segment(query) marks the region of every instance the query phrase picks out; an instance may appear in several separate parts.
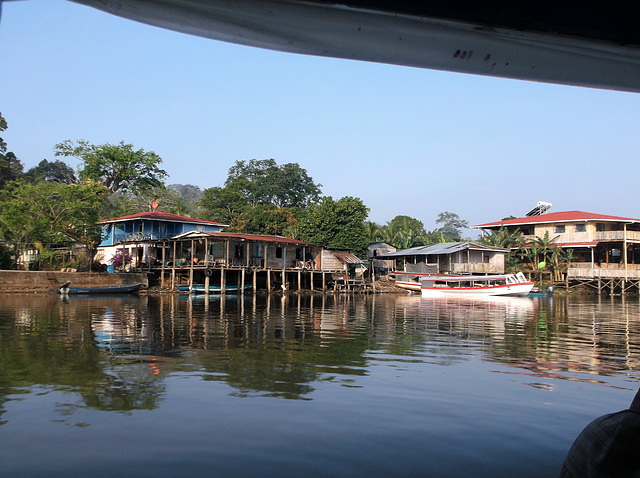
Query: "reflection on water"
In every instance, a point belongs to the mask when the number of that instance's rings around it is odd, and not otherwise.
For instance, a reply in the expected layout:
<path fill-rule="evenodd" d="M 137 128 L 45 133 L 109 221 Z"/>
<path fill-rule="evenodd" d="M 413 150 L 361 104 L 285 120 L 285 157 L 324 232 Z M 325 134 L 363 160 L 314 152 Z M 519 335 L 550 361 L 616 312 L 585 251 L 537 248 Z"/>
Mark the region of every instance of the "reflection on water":
<path fill-rule="evenodd" d="M 376 296 L 312 295 L 266 296 L 208 296 L 74 297 L 7 295 L 0 297 L 0 437 L 4 445 L 0 457 L 9 473 L 52 476 L 51 469 L 82 475 L 92 467 L 88 460 L 67 456 L 60 468 L 57 455 L 82 441 L 98 463 L 123 477 L 123 468 L 142 461 L 153 476 L 202 471 L 212 460 L 229 459 L 228 473 L 243 475 L 262 469 L 289 475 L 408 475 L 457 476 L 473 472 L 474 476 L 554 476 L 569 444 L 584 424 L 596 415 L 626 407 L 639 384 L 640 305 L 638 299 L 548 298 L 427 299 L 406 295 Z M 188 442 L 192 439 L 212 440 L 211 428 L 223 430 L 229 441 L 212 448 L 192 448 L 194 463 L 152 458 L 151 453 L 166 445 L 162 434 Z M 119 454 L 118 463 L 101 458 L 95 448 Z M 24 460 L 35 453 L 43 458 L 32 463 Z M 322 452 L 306 444 L 323 442 Z M 109 438 L 119 437 L 118 452 Z M 37 440 L 45 435 L 53 441 L 45 444 Z"/>

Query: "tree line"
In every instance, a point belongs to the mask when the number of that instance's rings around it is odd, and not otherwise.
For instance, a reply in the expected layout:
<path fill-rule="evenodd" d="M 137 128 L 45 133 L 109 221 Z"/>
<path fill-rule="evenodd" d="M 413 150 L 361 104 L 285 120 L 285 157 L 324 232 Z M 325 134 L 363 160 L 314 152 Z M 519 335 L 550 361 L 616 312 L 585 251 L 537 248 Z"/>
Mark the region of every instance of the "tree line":
<path fill-rule="evenodd" d="M 67 140 L 55 145 L 55 161 L 44 159 L 36 166 L 26 171 L 17 156 L 8 150 L 6 143 L 0 137 L 0 239 L 4 245 L 0 251 L 0 267 L 9 268 L 17 250 L 37 248 L 41 256 L 54 261 L 56 252 L 75 244 L 85 244 L 88 251 L 81 264 L 74 265 L 87 268 L 101 240 L 100 219 L 122 216 L 150 210 L 156 201 L 162 211 L 228 224 L 228 231 L 254 234 L 279 235 L 329 247 L 344 248 L 361 257 L 366 257 L 369 241 L 385 241 L 399 249 L 461 239 L 460 229 L 467 227 L 467 222 L 450 212 L 441 213 L 437 220 L 443 227 L 428 232 L 419 220 L 405 216 L 398 216 L 383 226 L 367 221 L 369 209 L 360 198 L 349 196 L 336 199 L 323 195 L 319 184 L 297 163 L 278 164 L 274 159 L 237 161 L 230 167 L 224 185 L 202 189 L 193 185 L 165 185 L 168 173 L 161 168 L 162 160 L 155 152 L 135 148 L 128 143 L 94 145 L 84 140 L 75 141 Z M 80 163 L 76 173 L 62 158 L 74 158 Z M 0 113 L 0 132 L 7 130 L 7 123 Z"/>

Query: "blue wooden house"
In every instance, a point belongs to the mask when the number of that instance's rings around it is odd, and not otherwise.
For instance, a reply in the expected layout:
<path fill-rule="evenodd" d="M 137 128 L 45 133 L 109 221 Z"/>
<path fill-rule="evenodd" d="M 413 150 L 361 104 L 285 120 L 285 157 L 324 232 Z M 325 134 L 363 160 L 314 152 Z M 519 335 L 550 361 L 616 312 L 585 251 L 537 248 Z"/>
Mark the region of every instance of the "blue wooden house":
<path fill-rule="evenodd" d="M 191 231 L 219 232 L 227 225 L 210 221 L 187 217 L 160 211 L 150 211 L 98 221 L 102 227 L 102 240 L 98 248 L 96 259 L 103 263 L 110 263 L 112 258 L 118 253 L 127 254 L 132 258 L 132 266 L 148 261 L 150 242 L 173 237 Z"/>

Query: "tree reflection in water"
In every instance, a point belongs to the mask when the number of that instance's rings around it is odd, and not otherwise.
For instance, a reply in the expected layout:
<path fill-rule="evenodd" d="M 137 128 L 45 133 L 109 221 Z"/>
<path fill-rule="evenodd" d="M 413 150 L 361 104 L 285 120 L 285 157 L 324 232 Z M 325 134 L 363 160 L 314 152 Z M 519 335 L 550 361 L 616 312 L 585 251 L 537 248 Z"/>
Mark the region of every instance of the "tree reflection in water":
<path fill-rule="evenodd" d="M 327 380 L 347 386 L 355 376 L 367 376 L 370 366 L 383 355 L 447 367 L 468 359 L 481 347 L 483 360 L 509 365 L 515 374 L 527 374 L 531 377 L 576 380 L 597 380 L 597 376 L 637 371 L 640 330 L 638 301 L 551 298 L 474 300 L 456 299 L 428 299 L 401 295 L 379 296 L 289 295 L 279 296 L 182 296 L 170 295 L 106 298 L 5 295 L 0 301 L 0 417 L 8 397 L 28 393 L 34 386 L 77 391 L 87 407 L 111 411 L 149 410 L 156 408 L 164 395 L 166 376 L 182 373 L 196 374 L 206 381 L 226 382 L 236 397 L 270 397 L 310 400 L 316 383 Z M 550 386 L 534 380 L 530 385 L 543 388 Z"/>

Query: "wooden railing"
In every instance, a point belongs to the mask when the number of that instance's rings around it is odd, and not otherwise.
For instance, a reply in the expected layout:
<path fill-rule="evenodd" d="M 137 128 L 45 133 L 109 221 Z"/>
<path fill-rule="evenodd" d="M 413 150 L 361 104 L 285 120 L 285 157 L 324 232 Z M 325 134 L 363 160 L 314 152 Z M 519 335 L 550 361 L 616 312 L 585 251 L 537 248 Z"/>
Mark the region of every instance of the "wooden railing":
<path fill-rule="evenodd" d="M 575 279 L 610 278 L 621 278 L 640 279 L 640 265 L 632 264 L 628 264 L 626 270 L 623 264 L 601 264 L 600 268 L 597 265 L 591 266 L 591 263 L 572 263 L 568 269 L 567 274 L 569 279 Z"/>
<path fill-rule="evenodd" d="M 452 265 L 452 273 L 478 273 L 482 274 L 487 273 L 499 273 L 503 272 L 496 267 L 489 264 L 481 263 L 456 263 Z"/>
<path fill-rule="evenodd" d="M 555 243 L 575 243 L 597 241 L 624 241 L 625 237 L 625 231 L 599 231 L 594 234 L 586 232 L 571 232 L 554 234 L 550 234 L 551 239 L 557 236 Z M 629 241 L 635 241 L 640 242 L 640 231 L 626 231 L 626 239 Z M 539 236 L 533 235 L 525 235 L 524 238 L 528 244 L 540 238 Z"/>
<path fill-rule="evenodd" d="M 596 233 L 595 239 L 601 241 L 624 241 L 625 237 L 625 231 L 602 231 Z M 630 241 L 640 241 L 640 231 L 626 231 L 626 239 Z"/>

